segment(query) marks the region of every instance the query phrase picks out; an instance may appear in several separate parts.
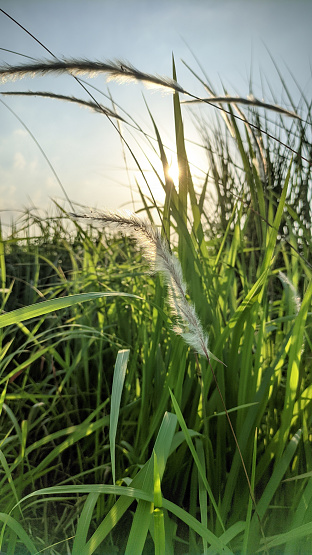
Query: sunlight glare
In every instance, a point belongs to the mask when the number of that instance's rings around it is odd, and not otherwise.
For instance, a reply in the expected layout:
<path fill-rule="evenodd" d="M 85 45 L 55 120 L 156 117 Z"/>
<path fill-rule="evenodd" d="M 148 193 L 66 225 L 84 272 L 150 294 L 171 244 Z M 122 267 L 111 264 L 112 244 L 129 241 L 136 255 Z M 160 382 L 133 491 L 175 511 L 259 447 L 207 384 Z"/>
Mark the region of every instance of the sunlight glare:
<path fill-rule="evenodd" d="M 168 172 L 168 176 L 172 179 L 175 185 L 177 186 L 179 182 L 179 166 L 177 162 L 178 161 L 172 161 L 169 165 L 167 172 Z"/>

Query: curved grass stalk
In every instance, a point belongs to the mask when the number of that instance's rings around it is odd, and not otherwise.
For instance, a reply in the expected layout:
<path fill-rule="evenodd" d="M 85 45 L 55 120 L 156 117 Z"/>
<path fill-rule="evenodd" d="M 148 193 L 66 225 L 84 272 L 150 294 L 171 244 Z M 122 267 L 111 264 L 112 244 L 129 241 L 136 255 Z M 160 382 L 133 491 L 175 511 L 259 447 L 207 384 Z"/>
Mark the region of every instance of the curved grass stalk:
<path fill-rule="evenodd" d="M 39 74 L 44 75 L 51 73 L 69 73 L 77 77 L 84 75 L 94 76 L 103 73 L 107 74 L 107 81 L 114 80 L 122 83 L 142 81 L 147 87 L 160 87 L 161 89 L 175 91 L 183 93 L 186 92 L 176 81 L 171 78 L 148 74 L 137 69 L 131 64 L 120 60 L 103 62 L 83 59 L 54 59 L 52 60 L 44 60 L 31 63 L 13 66 L 5 66 L 0 68 L 0 76 L 3 82 L 29 76 L 33 77 Z"/>
<path fill-rule="evenodd" d="M 261 101 L 252 96 L 247 97 L 229 96 L 231 95 L 219 96 L 212 95 L 207 98 L 197 97 L 186 90 L 174 79 L 167 77 L 149 74 L 135 68 L 131 63 L 120 60 L 103 62 L 84 59 L 55 59 L 53 60 L 44 60 L 18 65 L 0 67 L 0 77 L 2 82 L 19 79 L 29 76 L 45 75 L 49 73 L 69 73 L 77 77 L 87 75 L 91 78 L 102 73 L 107 74 L 107 81 L 115 80 L 120 83 L 136 82 L 141 81 L 149 88 L 159 88 L 163 90 L 185 94 L 193 98 L 190 100 L 185 100 L 184 103 L 202 102 L 207 103 L 216 102 L 222 104 L 241 104 L 269 109 L 290 117 L 301 119 L 297 113 L 286 109 L 278 105 Z"/>
<path fill-rule="evenodd" d="M 6 96 L 32 96 L 48 98 L 60 100 L 78 104 L 84 107 L 89 108 L 96 112 L 103 114 L 109 117 L 115 118 L 127 123 L 125 119 L 121 116 L 120 116 L 115 112 L 101 104 L 96 102 L 83 100 L 76 97 L 48 92 L 40 91 L 6 91 L 0 93 L 1 95 Z"/>
<path fill-rule="evenodd" d="M 207 358 L 212 358 L 220 362 L 211 352 L 208 347 L 208 335 L 204 331 L 193 304 L 188 301 L 186 297 L 186 285 L 184 281 L 180 262 L 170 251 L 165 241 L 157 229 L 146 221 L 140 219 L 132 213 L 113 211 L 102 212 L 98 211 L 88 215 L 70 214 L 74 217 L 84 218 L 93 220 L 120 231 L 124 234 L 129 234 L 133 236 L 143 251 L 145 257 L 149 263 L 152 271 L 159 271 L 163 276 L 168 287 L 168 299 L 171 310 L 176 319 L 176 323 L 173 327 L 173 331 L 177 334 L 182 336 L 186 343 L 190 346 L 198 353 Z"/>
<path fill-rule="evenodd" d="M 60 60 L 38 41 L 55 59 L 38 61 L 26 64 L 16 65 L 12 66 L 8 65 L 0 67 L 0 81 L 5 82 L 8 80 L 14 80 L 28 76 L 44 75 L 51 73 L 68 73 L 72 75 L 91 98 L 93 102 L 98 107 L 98 111 L 102 111 L 100 106 L 92 95 L 82 83 L 80 79 L 80 75 L 87 75 L 90 77 L 101 74 L 107 74 L 107 81 L 114 80 L 120 83 L 135 82 L 142 81 L 148 88 L 158 88 L 166 92 L 181 93 L 190 97 L 195 102 L 201 102 L 206 103 L 222 111 L 226 114 L 230 114 L 229 110 L 224 109 L 222 103 L 233 104 L 244 104 L 250 106 L 262 107 L 301 120 L 300 116 L 295 112 L 290 111 L 278 105 L 264 102 L 252 97 L 247 98 L 227 96 L 223 97 L 212 95 L 208 98 L 201 98 L 184 89 L 175 79 L 146 73 L 139 70 L 129 63 L 120 60 L 103 62 L 80 59 L 64 59 Z M 271 138 L 298 156 L 303 160 L 309 163 L 309 160 L 286 144 L 258 126 L 249 122 L 248 125 Z M 245 118 L 238 115 L 232 115 L 237 119 L 242 121 L 246 124 Z M 109 118 L 108 113 L 104 112 Z"/>
<path fill-rule="evenodd" d="M 187 104 L 202 102 L 210 103 L 211 102 L 216 102 L 222 104 L 241 104 L 249 106 L 259 107 L 271 110 L 282 114 L 291 117 L 301 120 L 301 118 L 296 112 L 288 110 L 278 105 L 261 101 L 253 96 L 254 95 L 249 95 L 247 98 L 243 97 L 227 95 L 221 96 L 216 96 L 212 95 L 211 97 L 196 99 L 182 101 L 182 103 Z"/>

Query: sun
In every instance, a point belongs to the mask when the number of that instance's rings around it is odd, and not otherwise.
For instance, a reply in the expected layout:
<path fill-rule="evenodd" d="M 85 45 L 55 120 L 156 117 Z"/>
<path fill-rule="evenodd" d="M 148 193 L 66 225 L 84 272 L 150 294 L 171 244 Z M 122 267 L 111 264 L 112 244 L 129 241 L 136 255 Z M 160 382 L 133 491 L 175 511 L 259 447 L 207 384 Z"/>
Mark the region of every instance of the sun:
<path fill-rule="evenodd" d="M 179 182 L 179 172 L 180 174 L 179 166 L 176 160 L 173 160 L 169 165 L 167 171 L 168 176 L 172 179 L 175 185 L 177 186 Z"/>

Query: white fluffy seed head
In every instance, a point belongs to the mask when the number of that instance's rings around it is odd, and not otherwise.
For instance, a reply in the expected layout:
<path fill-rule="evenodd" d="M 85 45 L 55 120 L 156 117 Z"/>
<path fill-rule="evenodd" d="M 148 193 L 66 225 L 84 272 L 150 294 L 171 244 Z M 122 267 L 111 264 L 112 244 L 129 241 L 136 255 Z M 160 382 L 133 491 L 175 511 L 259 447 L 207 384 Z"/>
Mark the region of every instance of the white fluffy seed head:
<path fill-rule="evenodd" d="M 118 230 L 124 234 L 129 234 L 136 240 L 149 264 L 152 271 L 160 272 L 163 276 L 168 289 L 168 299 L 171 310 L 176 319 L 176 323 L 173 327 L 173 331 L 183 337 L 184 341 L 198 353 L 208 358 L 210 357 L 219 360 L 208 350 L 208 336 L 204 331 L 193 304 L 189 303 L 186 297 L 186 285 L 184 281 L 181 265 L 179 261 L 170 251 L 165 241 L 161 236 L 158 230 L 147 221 L 140 219 L 131 212 L 110 211 L 104 212 L 93 212 L 89 215 L 78 216 L 96 221 L 104 225 Z M 78 217 L 74 213 L 73 216 Z"/>

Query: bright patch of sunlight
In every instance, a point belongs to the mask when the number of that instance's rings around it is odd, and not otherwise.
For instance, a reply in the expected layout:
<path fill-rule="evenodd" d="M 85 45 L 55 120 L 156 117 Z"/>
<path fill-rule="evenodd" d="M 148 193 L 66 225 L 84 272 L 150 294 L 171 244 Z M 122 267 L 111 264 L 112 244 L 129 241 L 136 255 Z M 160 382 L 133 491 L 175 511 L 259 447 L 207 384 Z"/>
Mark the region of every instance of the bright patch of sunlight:
<path fill-rule="evenodd" d="M 176 187 L 178 186 L 179 180 L 179 166 L 176 160 L 172 160 L 168 168 L 168 175 L 173 181 Z"/>

